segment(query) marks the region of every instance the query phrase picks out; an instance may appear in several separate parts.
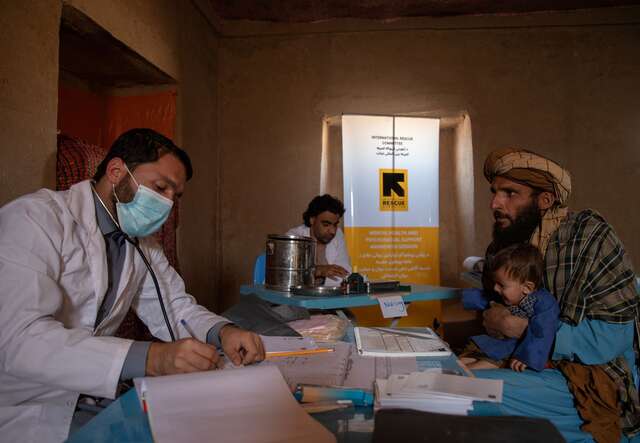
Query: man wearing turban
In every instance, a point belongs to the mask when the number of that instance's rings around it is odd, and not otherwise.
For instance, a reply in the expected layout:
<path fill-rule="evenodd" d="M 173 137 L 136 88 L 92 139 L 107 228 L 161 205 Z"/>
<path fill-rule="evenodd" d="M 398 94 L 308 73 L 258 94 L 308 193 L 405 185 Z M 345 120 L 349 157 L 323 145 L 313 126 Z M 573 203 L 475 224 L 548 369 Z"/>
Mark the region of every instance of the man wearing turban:
<path fill-rule="evenodd" d="M 594 210 L 570 212 L 566 205 L 571 191 L 571 175 L 557 163 L 532 152 L 521 149 L 508 148 L 491 152 L 485 162 L 484 174 L 491 185 L 491 208 L 494 217 L 493 240 L 486 251 L 487 262 L 499 250 L 514 243 L 528 242 L 538 247 L 545 260 L 544 286 L 558 299 L 561 320 L 551 357 L 553 369 L 540 372 L 526 371 L 522 373 L 503 370 L 477 371 L 479 377 L 504 379 L 505 387 L 503 410 L 508 414 L 544 417 L 552 421 L 569 441 L 594 438 L 598 443 L 620 441 L 621 436 L 640 438 L 640 406 L 638 400 L 638 348 L 640 328 L 638 298 L 634 283 L 634 273 L 620 241 L 611 226 Z M 497 304 L 484 312 L 484 325 L 490 335 L 520 338 L 527 328 L 527 320 L 511 315 L 505 307 Z M 484 275 L 485 291 L 492 292 L 490 276 Z"/>

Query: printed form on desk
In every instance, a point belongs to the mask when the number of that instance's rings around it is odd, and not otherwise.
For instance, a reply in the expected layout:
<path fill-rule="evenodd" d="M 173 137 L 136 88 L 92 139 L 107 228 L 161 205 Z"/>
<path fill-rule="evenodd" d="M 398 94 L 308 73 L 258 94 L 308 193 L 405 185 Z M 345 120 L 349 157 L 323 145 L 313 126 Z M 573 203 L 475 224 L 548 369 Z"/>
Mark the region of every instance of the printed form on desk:
<path fill-rule="evenodd" d="M 357 349 L 360 354 L 366 356 L 397 357 L 417 357 L 421 356 L 442 357 L 450 355 L 451 351 L 445 342 L 434 332 L 429 328 L 420 328 L 418 330 L 406 328 L 355 327 L 354 331 Z"/>
<path fill-rule="evenodd" d="M 312 443 L 327 443 L 336 441 L 334 435 L 302 409 L 291 394 L 279 371 L 274 367 L 256 365 L 227 371 L 213 371 L 157 377 L 149 377 L 135 380 L 137 389 L 144 385 L 144 395 L 147 405 L 149 421 L 154 441 L 158 443 L 181 442 L 191 443 L 208 441 L 272 443 L 278 441 L 302 441 Z"/>

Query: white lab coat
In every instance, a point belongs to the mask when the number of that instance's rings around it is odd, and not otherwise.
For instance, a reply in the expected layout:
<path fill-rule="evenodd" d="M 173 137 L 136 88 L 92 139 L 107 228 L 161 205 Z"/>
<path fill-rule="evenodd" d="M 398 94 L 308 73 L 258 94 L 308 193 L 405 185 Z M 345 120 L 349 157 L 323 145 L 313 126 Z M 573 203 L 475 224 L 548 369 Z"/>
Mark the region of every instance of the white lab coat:
<path fill-rule="evenodd" d="M 327 263 L 341 266 L 350 273 L 352 269 L 342 230 L 338 228 L 334 237 L 326 246 L 325 252 Z M 288 230 L 285 235 L 291 235 L 311 237 L 310 227 L 303 224 Z M 324 286 L 340 286 L 342 279 L 325 278 Z"/>
<path fill-rule="evenodd" d="M 97 224 L 93 197 L 89 181 L 84 181 L 63 192 L 55 192 L 44 189 L 16 200 L 0 208 L 0 441 L 23 442 L 59 442 L 66 439 L 79 393 L 114 399 L 122 365 L 133 341 L 112 337 L 131 305 L 154 335 L 164 340 L 169 340 L 151 277 L 134 248 L 128 245 L 116 299 L 110 312 L 94 330 L 95 319 L 107 289 L 107 268 L 105 242 Z M 183 280 L 169 264 L 160 247 L 150 240 L 142 239 L 141 246 L 157 275 L 172 326 L 180 339 L 189 336 L 179 323 L 179 319 L 186 318 L 199 339 L 204 341 L 208 329 L 224 319 L 197 305 L 193 297 L 185 293 Z"/>

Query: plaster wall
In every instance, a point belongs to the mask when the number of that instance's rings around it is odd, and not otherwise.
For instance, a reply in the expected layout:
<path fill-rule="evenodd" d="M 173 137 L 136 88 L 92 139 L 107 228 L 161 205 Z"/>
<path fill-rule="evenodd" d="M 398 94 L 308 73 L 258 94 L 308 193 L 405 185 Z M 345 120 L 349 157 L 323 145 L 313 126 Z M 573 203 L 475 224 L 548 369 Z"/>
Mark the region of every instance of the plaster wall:
<path fill-rule="evenodd" d="M 638 10 L 630 24 L 599 23 L 599 13 L 582 17 L 580 25 L 553 14 L 550 25 L 542 14 L 518 27 L 507 17 L 493 26 L 484 26 L 483 18 L 465 17 L 456 27 L 340 32 L 283 32 L 221 39 L 220 55 L 219 134 L 221 169 L 222 288 L 226 303 L 231 303 L 239 285 L 250 280 L 254 258 L 263 248 L 266 234 L 281 232 L 298 223 L 308 201 L 319 192 L 323 117 L 347 113 L 370 113 L 377 114 L 428 113 L 446 115 L 467 111 L 472 125 L 476 234 L 468 237 L 465 255 L 482 254 L 490 238 L 491 215 L 488 209 L 489 193 L 481 168 L 487 153 L 497 147 L 522 146 L 553 158 L 572 171 L 574 192 L 569 205 L 576 209 L 590 207 L 602 212 L 615 227 L 635 262 L 636 269 L 640 269 L 639 206 L 632 204 L 640 174 L 639 126 L 640 122 L 640 89 L 636 88 L 640 72 L 640 30 Z"/>
<path fill-rule="evenodd" d="M 33 191 L 43 186 L 55 187 L 56 124 L 57 119 L 58 57 L 58 33 L 61 9 L 59 0 L 43 0 L 30 2 L 4 1 L 0 4 L 0 59 L 0 131 L 2 135 L 2 147 L 0 151 L 0 206 L 20 195 Z"/>
<path fill-rule="evenodd" d="M 185 2 L 185 8 L 178 8 L 178 2 L 167 0 L 111 0 L 107 1 L 93 0 L 64 0 L 65 3 L 81 11 L 118 39 L 163 71 L 175 79 L 179 79 L 181 58 L 179 43 L 181 29 L 178 19 L 178 12 L 185 9 L 190 10 L 190 2 Z"/>
<path fill-rule="evenodd" d="M 178 82 L 176 141 L 190 153 L 195 166 L 195 174 L 182 201 L 178 237 L 179 255 L 188 289 L 203 304 L 211 308 L 215 307 L 217 252 L 216 228 L 217 202 L 215 193 L 217 144 L 216 134 L 217 38 L 204 16 L 189 1 L 177 2 L 170 0 L 69 0 L 64 3 L 79 10 L 118 39 Z M 0 154 L 0 205 L 20 195 L 41 188 L 55 186 L 56 120 L 57 112 L 59 29 L 63 1 L 58 0 L 2 1 L 0 52 L 3 62 L 0 66 L 0 132 L 4 135 Z"/>
<path fill-rule="evenodd" d="M 178 246 L 182 273 L 188 290 L 197 297 L 199 302 L 210 309 L 217 310 L 219 299 L 219 267 L 221 262 L 218 217 L 219 169 L 217 124 L 218 108 L 217 104 L 218 38 L 213 34 L 202 16 L 185 7 L 177 16 L 180 24 L 180 51 L 181 57 L 177 111 L 177 132 L 180 145 L 189 153 L 194 167 L 194 176 L 188 184 L 181 202 L 180 223 Z"/>

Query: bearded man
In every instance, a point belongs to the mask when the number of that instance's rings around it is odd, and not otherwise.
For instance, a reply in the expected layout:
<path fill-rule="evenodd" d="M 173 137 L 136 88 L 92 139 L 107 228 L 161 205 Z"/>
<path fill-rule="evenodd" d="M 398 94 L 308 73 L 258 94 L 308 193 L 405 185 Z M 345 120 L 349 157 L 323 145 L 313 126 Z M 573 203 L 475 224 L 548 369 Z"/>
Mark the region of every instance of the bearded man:
<path fill-rule="evenodd" d="M 555 162 L 529 151 L 509 148 L 492 152 L 485 161 L 484 175 L 491 184 L 491 208 L 494 216 L 493 241 L 487 249 L 486 258 L 487 263 L 497 251 L 513 243 L 528 242 L 538 247 L 545 260 L 544 286 L 558 299 L 561 320 L 551 358 L 551 368 L 541 372 L 527 371 L 519 373 L 504 369 L 475 371 L 479 377 L 501 379 L 505 382 L 502 412 L 511 415 L 524 415 L 549 418 L 568 441 L 583 441 L 614 442 L 640 439 L 640 407 L 638 401 L 638 343 L 639 319 L 638 296 L 634 283 L 634 273 L 620 241 L 611 226 L 594 210 L 570 212 L 566 205 L 571 189 L 571 175 Z M 496 304 L 483 313 L 485 328 L 490 335 L 520 338 L 528 327 L 527 320 L 510 314 L 506 307 Z M 493 291 L 489 275 L 483 275 L 485 291 Z"/>

